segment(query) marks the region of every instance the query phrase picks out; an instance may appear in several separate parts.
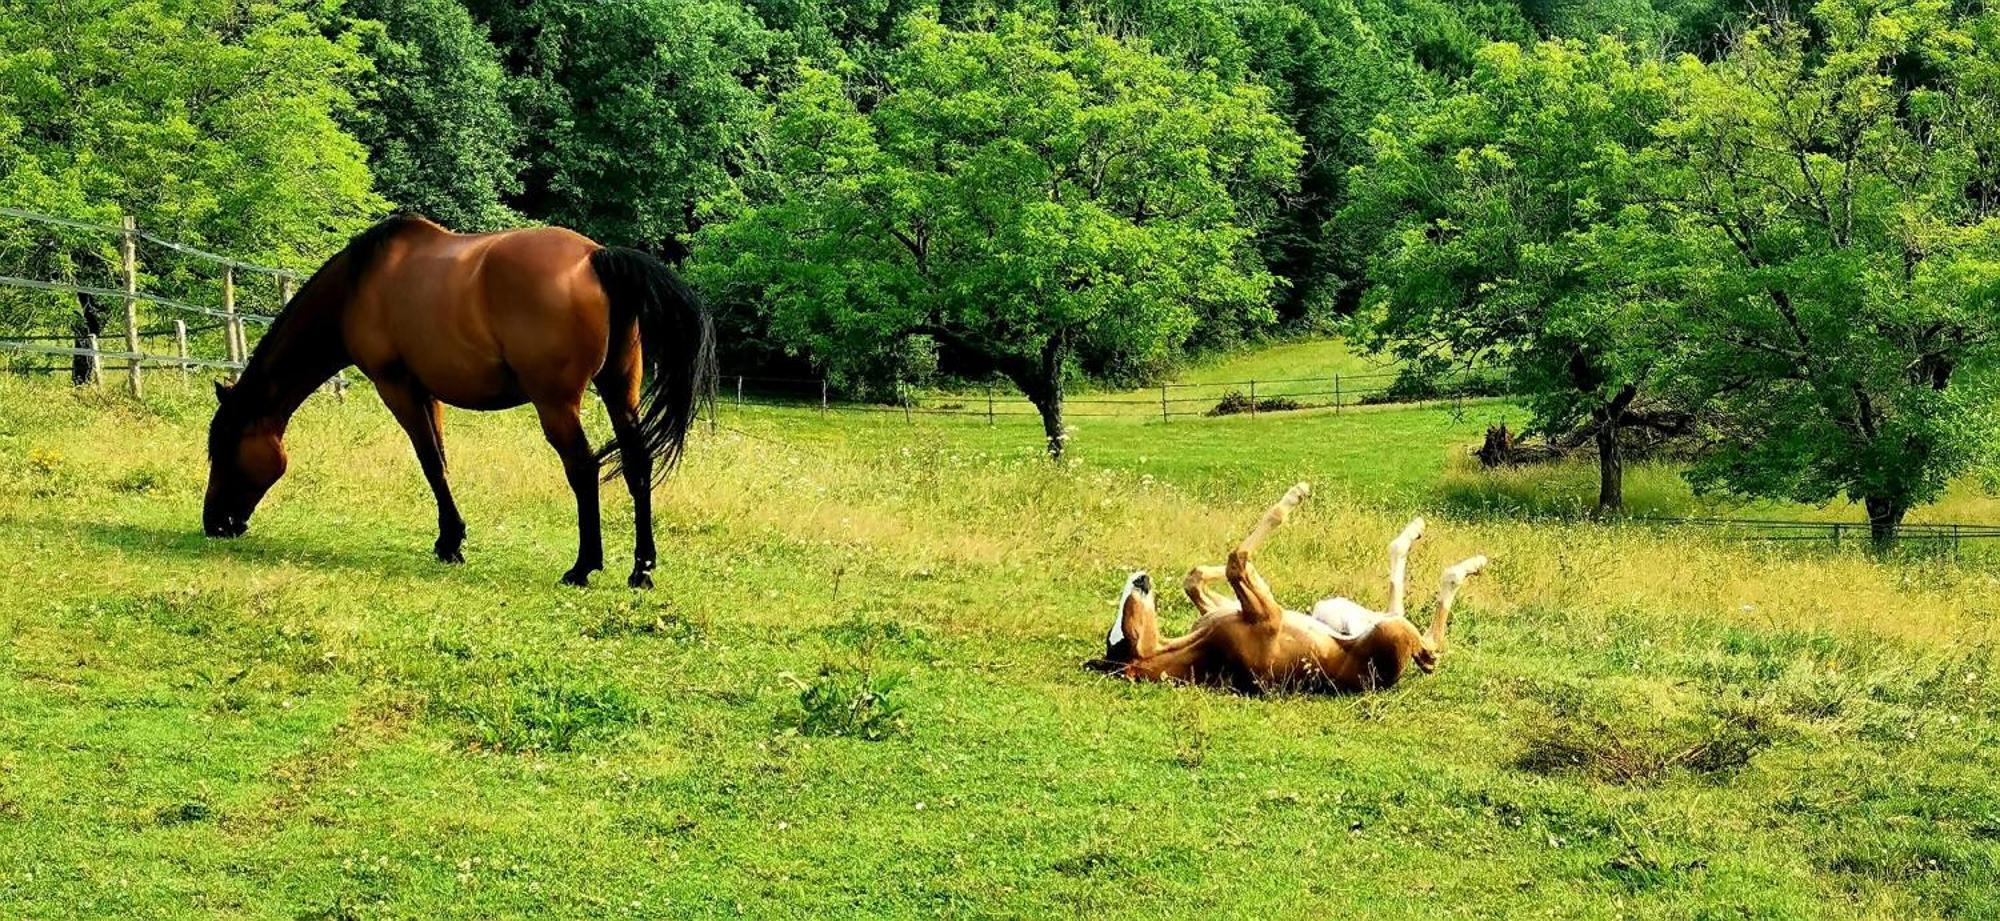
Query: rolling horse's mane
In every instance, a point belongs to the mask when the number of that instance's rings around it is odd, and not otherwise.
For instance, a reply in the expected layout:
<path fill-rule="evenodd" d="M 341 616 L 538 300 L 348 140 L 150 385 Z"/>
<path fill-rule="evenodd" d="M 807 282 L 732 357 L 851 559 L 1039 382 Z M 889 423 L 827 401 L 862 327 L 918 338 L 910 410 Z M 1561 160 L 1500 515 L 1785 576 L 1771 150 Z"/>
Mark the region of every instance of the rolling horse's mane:
<path fill-rule="evenodd" d="M 315 271 L 277 315 L 246 361 L 237 385 L 270 374 L 274 355 L 285 348 L 296 335 L 303 315 L 317 312 L 330 295 L 352 289 L 373 265 L 385 246 L 409 228 L 432 223 L 418 214 L 401 213 L 383 220 L 352 237 L 344 247 Z M 224 456 L 255 410 L 225 396 L 209 431 L 208 453 L 211 460 Z"/>

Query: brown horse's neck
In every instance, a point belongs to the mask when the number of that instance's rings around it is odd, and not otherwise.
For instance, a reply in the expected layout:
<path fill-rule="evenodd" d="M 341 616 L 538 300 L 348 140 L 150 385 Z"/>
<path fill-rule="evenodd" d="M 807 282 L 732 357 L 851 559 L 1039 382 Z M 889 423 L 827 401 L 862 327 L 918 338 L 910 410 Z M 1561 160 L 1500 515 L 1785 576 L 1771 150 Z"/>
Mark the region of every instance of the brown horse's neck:
<path fill-rule="evenodd" d="M 337 274 L 323 272 L 307 284 L 280 313 L 254 351 L 230 394 L 241 403 L 243 417 L 252 425 L 273 425 L 280 431 L 307 397 L 336 373 L 351 364 L 342 333 L 341 320 L 351 296 L 353 286 Z"/>

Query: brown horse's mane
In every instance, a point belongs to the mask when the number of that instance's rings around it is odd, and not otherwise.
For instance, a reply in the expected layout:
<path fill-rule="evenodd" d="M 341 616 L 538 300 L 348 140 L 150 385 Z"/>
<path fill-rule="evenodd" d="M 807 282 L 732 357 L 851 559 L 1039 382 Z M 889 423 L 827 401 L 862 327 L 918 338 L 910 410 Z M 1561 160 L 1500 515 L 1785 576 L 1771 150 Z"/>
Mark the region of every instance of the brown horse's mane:
<path fill-rule="evenodd" d="M 385 246 L 409 228 L 421 225 L 436 226 L 422 215 L 400 212 L 353 236 L 344 247 L 314 272 L 286 306 L 281 309 L 246 361 L 238 382 L 223 393 L 220 408 L 210 427 L 208 450 L 211 460 L 223 456 L 243 430 L 264 407 L 248 405 L 251 401 L 230 398 L 237 393 L 257 393 L 256 385 L 273 374 L 277 355 L 290 348 L 305 315 L 316 313 L 328 303 L 342 301 L 376 261 Z"/>

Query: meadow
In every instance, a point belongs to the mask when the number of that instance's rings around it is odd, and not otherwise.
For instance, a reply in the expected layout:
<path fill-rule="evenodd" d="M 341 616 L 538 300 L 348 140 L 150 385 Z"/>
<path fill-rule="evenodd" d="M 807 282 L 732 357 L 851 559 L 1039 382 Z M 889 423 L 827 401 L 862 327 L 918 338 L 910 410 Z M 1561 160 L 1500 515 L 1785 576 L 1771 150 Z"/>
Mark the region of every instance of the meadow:
<path fill-rule="evenodd" d="M 1080 418 L 1068 465 L 1043 460 L 1035 422 L 726 406 L 658 496 L 662 567 L 655 592 L 625 590 L 630 504 L 606 487 L 608 572 L 582 592 L 554 584 L 574 550 L 572 501 L 529 413 L 447 414 L 453 484 L 471 529 L 463 567 L 430 559 L 434 510 L 402 435 L 366 388 L 310 401 L 291 429 L 292 468 L 239 541 L 199 535 L 207 385 L 156 375 L 146 401 L 44 381 L 0 380 L 0 906 L 17 918 L 757 917 L 1979 918 L 2000 914 L 2000 682 L 1994 674 L 2000 571 L 1982 562 L 1718 542 L 1687 532 L 1582 523 L 1562 512 L 1574 470 L 1490 483 L 1461 460 L 1485 426 L 1515 412 L 1501 403 L 1177 420 Z M 1318 491 L 1261 559 L 1290 604 L 1338 592 L 1381 603 L 1385 543 L 1412 513 L 1431 517 L 1411 581 L 1426 591 L 1444 562 L 1482 551 L 1496 563 L 1462 595 L 1440 672 L 1366 698 L 1249 697 L 1104 679 L 1078 667 L 1100 647 L 1123 575 L 1144 566 L 1172 584 L 1190 563 L 1215 561 L 1284 487 L 1304 478 Z M 1691 509 L 1665 470 L 1642 471 L 1634 500 Z M 1191 613 L 1176 599 L 1162 611 L 1172 631 Z"/>

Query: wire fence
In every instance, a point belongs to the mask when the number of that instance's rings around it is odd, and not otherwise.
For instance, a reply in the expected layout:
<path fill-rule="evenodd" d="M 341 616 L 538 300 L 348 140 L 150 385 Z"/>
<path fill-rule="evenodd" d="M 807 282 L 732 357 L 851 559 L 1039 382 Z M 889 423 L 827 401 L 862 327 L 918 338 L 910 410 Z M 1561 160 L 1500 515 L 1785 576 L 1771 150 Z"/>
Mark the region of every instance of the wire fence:
<path fill-rule="evenodd" d="M 1827 546 L 1836 550 L 1846 546 L 1863 547 L 1873 544 L 1873 526 L 1868 522 L 1808 521 L 1797 520 L 1699 517 L 1637 516 L 1623 520 L 1634 525 L 1698 529 L 1720 537 L 1750 541 Z M 1889 528 L 1895 543 L 1919 543 L 1946 548 L 1955 555 L 1965 542 L 2000 539 L 2000 526 L 1984 524 L 1983 523 L 1900 523 Z"/>
<path fill-rule="evenodd" d="M 1162 421 L 1238 415 L 1251 417 L 1308 410 L 1331 410 L 1336 413 L 1392 405 L 1447 402 L 1461 406 L 1466 399 L 1499 395 L 1498 379 L 1479 372 L 1416 380 L 1393 370 L 1268 379 L 1171 383 L 1127 391 L 1095 391 L 1066 396 L 1061 403 L 1064 418 L 1153 418 Z M 901 415 L 913 421 L 922 416 L 960 416 L 982 418 L 992 424 L 1010 418 L 1040 419 L 1041 411 L 1022 391 L 1005 384 L 925 390 L 907 389 L 893 399 L 874 401 L 843 400 L 827 379 L 723 374 L 720 379 L 720 403 L 739 406 L 771 405 L 816 408 L 822 412 L 855 412 Z"/>
<path fill-rule="evenodd" d="M 72 277 L 61 281 L 0 272 L 0 290 L 54 293 L 78 302 L 63 314 L 72 317 L 68 333 L 50 334 L 29 329 L 0 334 L 0 368 L 12 373 L 69 372 L 79 380 L 101 385 L 106 360 L 122 364 L 132 393 L 142 394 L 145 368 L 240 370 L 255 342 L 252 330 L 268 328 L 289 299 L 302 274 L 210 252 L 139 227 L 130 215 L 113 225 L 0 206 L 0 216 L 42 229 L 41 241 L 48 244 L 66 228 L 116 245 L 116 257 L 109 257 L 111 284 L 89 284 Z M 141 280 L 171 279 L 179 297 L 141 290 Z M 98 244 L 75 243 L 46 249 L 94 253 Z M 253 289 L 238 285 L 249 276 L 264 276 L 268 282 Z M 344 377 L 329 384 L 336 394 L 344 391 Z M 49 363 L 48 357 L 69 357 L 68 365 Z M 214 300 L 198 304 L 190 293 Z M 251 308 L 268 304 L 267 313 Z"/>

